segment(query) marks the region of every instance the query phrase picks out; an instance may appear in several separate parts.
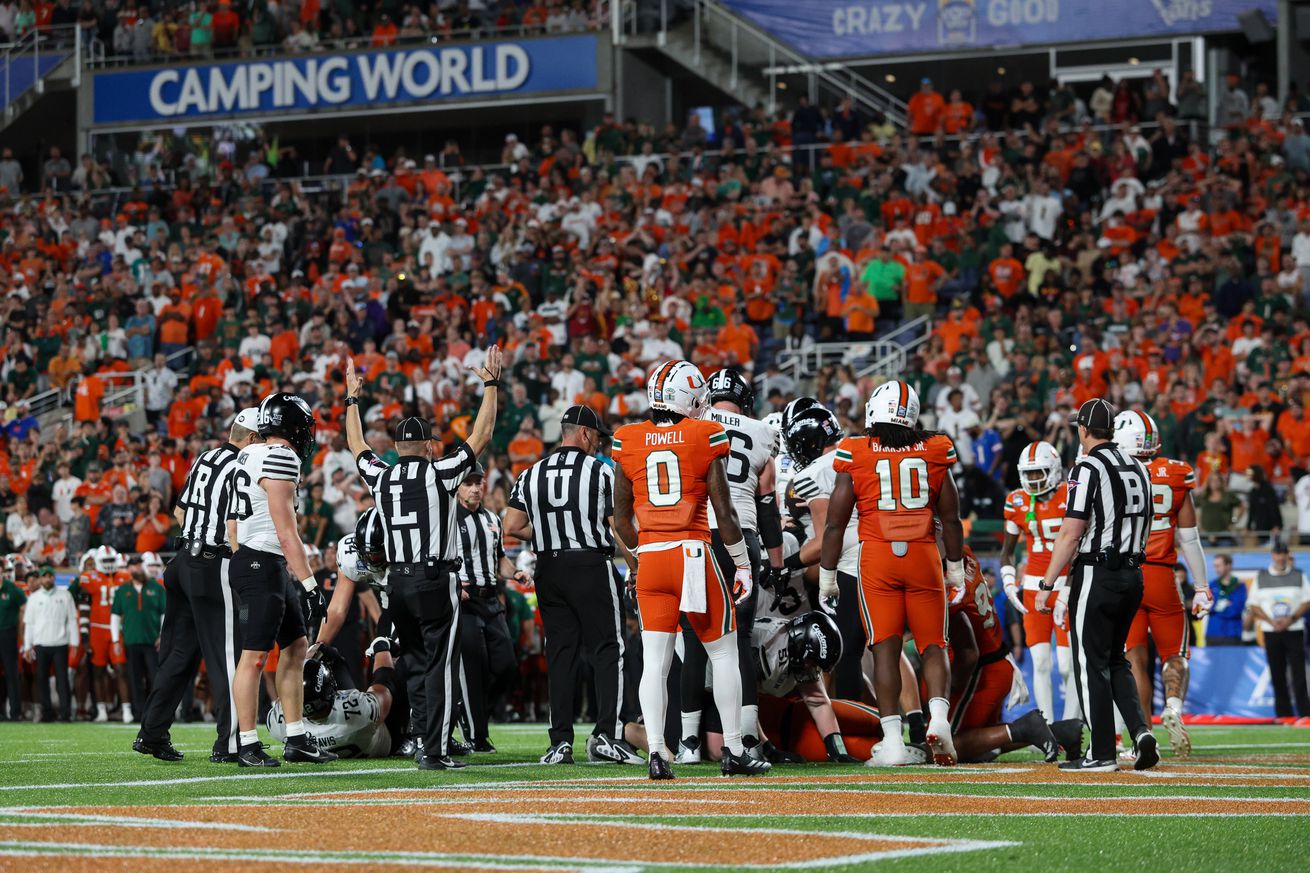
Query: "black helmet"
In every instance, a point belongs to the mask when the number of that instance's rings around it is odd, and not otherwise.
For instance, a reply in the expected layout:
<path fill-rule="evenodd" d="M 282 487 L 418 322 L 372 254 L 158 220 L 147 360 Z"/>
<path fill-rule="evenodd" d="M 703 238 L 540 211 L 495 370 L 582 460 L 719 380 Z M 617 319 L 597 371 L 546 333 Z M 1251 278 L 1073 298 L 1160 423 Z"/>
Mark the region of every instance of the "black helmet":
<path fill-rule="evenodd" d="M 812 397 L 798 397 L 789 402 L 782 411 L 781 430 L 784 435 L 789 424 L 802 413 L 810 409 L 821 407 L 822 405 L 818 400 Z"/>
<path fill-rule="evenodd" d="M 257 427 L 259 435 L 264 438 L 275 436 L 287 439 L 296 453 L 303 459 L 309 459 L 315 443 L 315 420 L 307 403 L 297 395 L 276 392 L 264 398 L 260 403 Z"/>
<path fill-rule="evenodd" d="M 804 411 L 787 423 L 783 432 L 786 448 L 797 469 L 802 469 L 821 455 L 825 448 L 837 442 L 842 436 L 842 431 L 833 413 L 822 407 L 815 407 Z"/>
<path fill-rule="evenodd" d="M 304 717 L 320 716 L 330 710 L 337 691 L 337 681 L 331 669 L 316 657 L 306 660 L 303 670 L 303 683 L 304 689 L 302 713 Z"/>
<path fill-rule="evenodd" d="M 787 625 L 789 665 L 794 669 L 817 667 L 823 671 L 831 670 L 841 658 L 843 650 L 843 639 L 834 619 L 828 614 L 816 610 L 791 619 Z"/>
<path fill-rule="evenodd" d="M 355 530 L 355 544 L 357 554 L 363 562 L 373 567 L 377 567 L 386 564 L 385 543 L 385 533 L 381 516 L 375 507 L 370 507 L 359 517 Z"/>
<path fill-rule="evenodd" d="M 745 414 L 752 414 L 754 410 L 754 389 L 750 380 L 734 368 L 725 368 L 714 373 L 708 381 L 707 402 L 711 404 L 725 400 L 735 403 Z"/>

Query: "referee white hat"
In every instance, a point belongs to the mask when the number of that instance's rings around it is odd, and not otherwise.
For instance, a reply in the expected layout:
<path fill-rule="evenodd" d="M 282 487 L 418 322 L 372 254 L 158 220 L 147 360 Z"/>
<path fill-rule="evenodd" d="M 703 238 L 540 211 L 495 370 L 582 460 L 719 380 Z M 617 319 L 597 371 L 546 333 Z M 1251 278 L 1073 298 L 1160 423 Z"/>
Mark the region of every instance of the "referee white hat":
<path fill-rule="evenodd" d="M 233 426 L 240 426 L 251 431 L 257 431 L 258 427 L 258 416 L 259 412 L 257 407 L 248 407 L 243 409 L 234 417 Z"/>

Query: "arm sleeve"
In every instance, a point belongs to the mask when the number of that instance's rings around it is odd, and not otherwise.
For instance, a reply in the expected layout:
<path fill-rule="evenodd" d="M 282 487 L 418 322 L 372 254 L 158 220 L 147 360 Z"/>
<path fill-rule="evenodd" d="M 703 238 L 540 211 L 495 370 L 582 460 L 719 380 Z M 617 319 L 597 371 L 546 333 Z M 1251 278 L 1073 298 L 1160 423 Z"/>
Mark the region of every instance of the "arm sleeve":
<path fill-rule="evenodd" d="M 756 495 L 757 519 L 757 524 L 761 542 L 764 548 L 768 549 L 782 546 L 782 531 L 781 520 L 775 493 Z"/>
<path fill-rule="evenodd" d="M 473 468 L 476 462 L 476 458 L 467 443 L 461 443 L 454 451 L 433 462 L 432 467 L 438 483 L 445 491 L 453 492 Z"/>
<path fill-rule="evenodd" d="M 375 489 L 382 474 L 388 469 L 388 465 L 381 461 L 372 450 L 367 450 L 357 455 L 356 464 L 358 471 L 365 483 L 371 491 Z"/>
<path fill-rule="evenodd" d="M 1066 513 L 1066 518 L 1085 519 L 1090 517 L 1094 501 L 1097 478 L 1095 469 L 1085 461 L 1078 464 L 1072 472 L 1069 483 L 1069 492 Z"/>

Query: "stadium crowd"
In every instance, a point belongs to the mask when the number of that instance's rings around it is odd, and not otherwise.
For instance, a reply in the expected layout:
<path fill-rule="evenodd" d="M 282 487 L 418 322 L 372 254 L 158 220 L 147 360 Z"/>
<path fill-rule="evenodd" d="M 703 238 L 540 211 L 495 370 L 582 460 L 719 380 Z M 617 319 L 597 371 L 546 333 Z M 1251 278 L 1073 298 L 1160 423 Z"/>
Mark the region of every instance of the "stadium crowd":
<path fill-rule="evenodd" d="M 0 551 L 36 565 L 74 567 L 102 543 L 126 554 L 168 551 L 173 502 L 195 454 L 222 440 L 235 413 L 275 390 L 299 393 L 316 412 L 320 450 L 306 465 L 299 522 L 331 573 L 334 544 L 371 503 L 342 436 L 341 370 L 350 355 L 367 380 L 362 406 L 369 444 L 388 448 L 394 423 L 412 413 L 431 421 L 449 445 L 467 435 L 481 388 L 468 372 L 488 343 L 503 347 L 509 377 L 486 466 L 487 507 L 503 513 L 512 478 L 559 441 L 562 411 L 579 402 L 612 426 L 644 415 L 649 366 L 684 357 L 708 373 L 731 365 L 756 378 L 760 416 L 781 410 L 808 377 L 784 366 L 790 355 L 828 341 L 865 341 L 926 315 L 903 377 L 924 397 L 925 423 L 949 434 L 959 450 L 962 506 L 980 550 L 998 542 L 1005 491 L 1018 486 L 1015 462 L 1026 444 L 1044 438 L 1074 460 L 1068 413 L 1092 396 L 1151 412 L 1161 431 L 1162 453 L 1197 467 L 1200 528 L 1213 545 L 1253 545 L 1271 536 L 1310 533 L 1310 141 L 1299 118 L 1266 97 L 1226 94 L 1219 128 L 1181 118 L 1162 82 L 1085 103 L 1066 86 L 979 95 L 977 107 L 926 82 L 910 102 L 908 131 L 862 115 L 846 103 L 770 116 L 763 108 L 726 112 L 712 138 L 694 114 L 680 129 L 608 116 L 592 131 L 550 126 L 506 140 L 501 170 L 459 165 L 458 149 L 421 160 L 338 142 L 325 161 L 344 181 L 311 194 L 277 172 L 268 149 L 202 161 L 175 150 L 176 184 L 163 184 L 159 162 L 146 161 L 130 195 L 109 199 L 89 194 L 111 179 L 88 157 L 75 170 L 55 149 L 33 180 L 6 149 L 0 156 L 0 311 L 4 312 Z M 814 373 L 815 389 L 850 433 L 861 430 L 864 399 L 884 376 L 841 362 Z M 541 646 L 530 594 L 506 586 L 525 674 Z M 28 402 L 50 388 L 70 398 L 71 423 L 41 425 Z M 284 19 L 342 24 L 337 5 L 281 4 Z M 519 689 L 516 711 L 531 718 L 544 692 L 538 676 Z M 127 380 L 139 378 L 143 408 L 105 402 Z M 109 0 L 75 10 L 86 16 L 123 15 Z M 1178 103 L 1195 104 L 1186 81 Z"/>

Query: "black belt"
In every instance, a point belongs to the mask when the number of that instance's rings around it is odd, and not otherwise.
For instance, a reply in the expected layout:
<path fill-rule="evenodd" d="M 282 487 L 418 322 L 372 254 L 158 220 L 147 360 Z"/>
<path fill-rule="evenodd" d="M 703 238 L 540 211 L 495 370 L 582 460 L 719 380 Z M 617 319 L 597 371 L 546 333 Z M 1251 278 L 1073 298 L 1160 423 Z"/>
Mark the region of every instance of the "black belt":
<path fill-rule="evenodd" d="M 388 565 L 388 573 L 413 578 L 435 578 L 442 574 L 453 574 L 458 572 L 462 565 L 462 560 L 458 558 L 448 561 L 410 562 L 393 562 Z"/>
<path fill-rule="evenodd" d="M 1089 553 L 1081 553 L 1075 556 L 1075 563 L 1085 564 L 1102 567 L 1112 570 L 1135 569 L 1140 568 L 1144 561 L 1144 556 L 1140 554 L 1126 555 L 1121 553 L 1105 551 Z"/>
<path fill-rule="evenodd" d="M 201 540 L 192 540 L 181 537 L 176 537 L 174 546 L 176 550 L 192 556 L 210 560 L 218 558 L 230 558 L 232 554 L 231 548 L 227 544 L 217 545 L 207 543 Z"/>
<path fill-rule="evenodd" d="M 468 593 L 471 598 L 488 599 L 495 599 L 499 596 L 496 588 L 491 586 L 484 586 L 474 585 L 463 589 Z"/>

